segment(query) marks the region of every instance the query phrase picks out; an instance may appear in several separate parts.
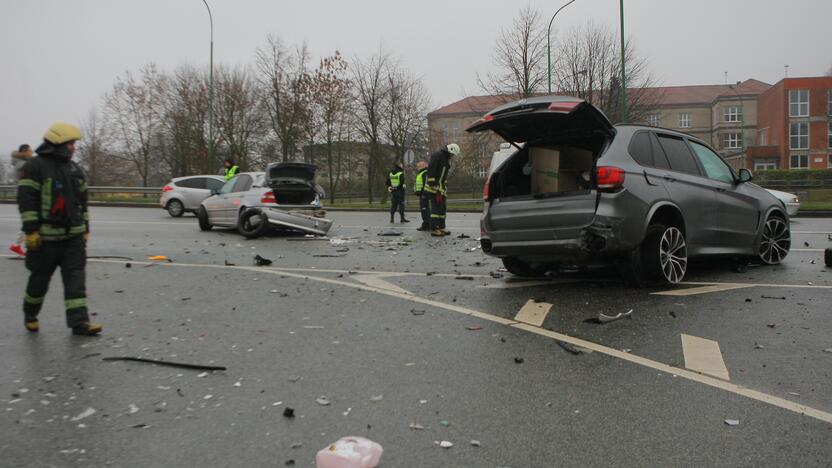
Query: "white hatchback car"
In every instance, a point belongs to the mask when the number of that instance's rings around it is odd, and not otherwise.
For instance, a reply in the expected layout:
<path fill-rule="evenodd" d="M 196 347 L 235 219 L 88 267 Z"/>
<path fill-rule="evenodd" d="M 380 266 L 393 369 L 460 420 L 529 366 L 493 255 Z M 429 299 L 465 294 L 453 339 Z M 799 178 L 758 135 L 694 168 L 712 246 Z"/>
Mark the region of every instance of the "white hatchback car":
<path fill-rule="evenodd" d="M 765 189 L 770 193 L 777 198 L 782 201 L 785 206 L 787 210 L 788 215 L 791 217 L 795 216 L 798 212 L 800 207 L 800 202 L 798 197 L 794 194 L 771 189 Z"/>
<path fill-rule="evenodd" d="M 162 188 L 160 200 L 160 204 L 162 208 L 167 210 L 171 217 L 179 217 L 188 212 L 196 212 L 202 201 L 221 189 L 225 182 L 223 177 L 216 175 L 197 175 L 175 178 Z"/>

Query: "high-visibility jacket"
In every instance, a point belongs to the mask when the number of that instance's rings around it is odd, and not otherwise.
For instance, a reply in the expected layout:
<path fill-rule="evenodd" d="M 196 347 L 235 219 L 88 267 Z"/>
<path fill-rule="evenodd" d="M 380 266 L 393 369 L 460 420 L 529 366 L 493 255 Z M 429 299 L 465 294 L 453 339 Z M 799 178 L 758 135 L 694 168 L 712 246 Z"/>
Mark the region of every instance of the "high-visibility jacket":
<path fill-rule="evenodd" d="M 415 185 L 414 189 L 416 194 L 420 194 L 424 191 L 425 187 L 427 169 L 424 169 L 417 173 L 415 180 Z"/>
<path fill-rule="evenodd" d="M 427 177 L 425 190 L 431 193 L 437 193 L 445 194 L 447 190 L 446 181 L 450 169 L 449 158 L 449 154 L 443 149 L 435 152 L 431 155 L 427 171 Z"/>
<path fill-rule="evenodd" d="M 43 241 L 58 241 L 81 235 L 89 231 L 89 218 L 87 193 L 88 189 L 83 171 L 78 164 L 71 160 L 71 155 L 65 145 L 56 145 L 46 142 L 37 149 L 38 156 L 28 160 L 21 171 L 17 189 L 17 199 L 22 225 L 22 231 L 28 234 L 38 230 Z"/>
<path fill-rule="evenodd" d="M 396 171 L 390 171 L 388 178 L 388 183 L 387 185 L 395 190 L 403 190 L 406 188 L 406 184 L 404 182 L 404 175 L 403 170 L 399 169 Z"/>
<path fill-rule="evenodd" d="M 239 170 L 239 166 L 235 165 L 234 165 L 230 168 L 226 168 L 224 177 L 226 182 L 230 180 L 236 175 Z"/>

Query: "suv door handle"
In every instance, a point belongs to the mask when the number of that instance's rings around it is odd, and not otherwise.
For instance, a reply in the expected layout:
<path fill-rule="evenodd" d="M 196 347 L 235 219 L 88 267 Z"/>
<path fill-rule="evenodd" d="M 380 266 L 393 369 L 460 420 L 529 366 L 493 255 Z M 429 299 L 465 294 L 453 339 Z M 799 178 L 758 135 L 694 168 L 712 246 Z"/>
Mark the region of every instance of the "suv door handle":
<path fill-rule="evenodd" d="M 716 190 L 719 192 L 726 192 L 726 189 L 722 187 L 716 187 Z"/>
<path fill-rule="evenodd" d="M 666 174 L 662 177 L 666 180 L 670 182 L 674 182 L 677 180 L 673 176 L 669 174 Z"/>

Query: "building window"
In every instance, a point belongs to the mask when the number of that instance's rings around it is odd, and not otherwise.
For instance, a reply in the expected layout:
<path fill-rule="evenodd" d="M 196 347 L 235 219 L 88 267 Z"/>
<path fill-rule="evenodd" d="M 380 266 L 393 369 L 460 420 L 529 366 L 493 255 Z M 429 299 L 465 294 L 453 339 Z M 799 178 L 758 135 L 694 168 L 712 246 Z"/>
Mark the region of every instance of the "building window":
<path fill-rule="evenodd" d="M 831 148 L 832 148 L 832 121 L 828 122 L 828 147 Z"/>
<path fill-rule="evenodd" d="M 727 133 L 723 135 L 723 148 L 728 149 L 737 149 L 741 147 L 741 137 L 740 133 Z"/>
<path fill-rule="evenodd" d="M 827 102 L 828 100 L 827 107 L 827 115 L 832 116 L 832 89 L 828 89 L 830 90 L 827 90 Z"/>
<path fill-rule="evenodd" d="M 828 161 L 827 166 L 828 168 L 832 168 L 832 154 L 829 154 L 828 157 Z"/>
<path fill-rule="evenodd" d="M 452 129 L 451 136 L 453 141 L 455 142 L 459 139 L 460 131 L 460 125 L 458 121 L 452 124 Z"/>
<path fill-rule="evenodd" d="M 754 171 L 772 170 L 776 170 L 778 165 L 774 162 L 755 162 L 754 165 Z"/>
<path fill-rule="evenodd" d="M 691 123 L 690 114 L 688 113 L 680 113 L 679 116 L 679 128 L 689 128 L 691 127 Z"/>
<path fill-rule="evenodd" d="M 808 149 L 809 135 L 809 126 L 808 122 L 792 122 L 790 125 L 790 149 Z"/>
<path fill-rule="evenodd" d="M 809 115 L 809 90 L 789 90 L 789 117 L 805 117 Z"/>
<path fill-rule="evenodd" d="M 725 107 L 723 113 L 725 122 L 740 122 L 742 119 L 742 107 L 736 106 L 728 106 L 730 107 Z"/>
<path fill-rule="evenodd" d="M 767 144 L 767 128 L 765 129 L 760 129 L 759 132 L 759 145 L 764 146 L 768 145 Z"/>
<path fill-rule="evenodd" d="M 650 126 L 658 127 L 660 123 L 659 118 L 657 114 L 650 114 L 648 117 L 647 124 Z"/>
<path fill-rule="evenodd" d="M 791 154 L 790 157 L 790 169 L 807 169 L 809 165 L 809 158 L 808 154 Z"/>

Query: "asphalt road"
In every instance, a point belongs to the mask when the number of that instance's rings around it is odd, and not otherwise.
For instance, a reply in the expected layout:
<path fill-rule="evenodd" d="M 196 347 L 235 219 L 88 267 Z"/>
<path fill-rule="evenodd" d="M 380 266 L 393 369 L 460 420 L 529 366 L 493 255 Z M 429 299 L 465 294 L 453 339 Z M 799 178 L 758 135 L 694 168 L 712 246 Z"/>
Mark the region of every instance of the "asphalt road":
<path fill-rule="evenodd" d="M 385 213 L 332 212 L 336 225 L 326 240 L 280 235 L 249 241 L 231 231 L 199 232 L 194 216 L 173 219 L 160 209 L 94 208 L 89 256 L 133 259 L 91 258 L 88 267 L 89 303 L 106 332 L 99 338 L 72 337 L 64 325 L 60 280 L 56 274 L 42 314 L 40 335 L 27 334 L 21 325 L 20 302 L 27 274 L 21 261 L 0 257 L 0 356 L 0 458 L 3 466 L 285 466 L 314 466 L 314 452 L 345 435 L 365 436 L 383 445 L 382 467 L 681 466 L 830 466 L 832 459 L 832 272 L 823 266 L 822 249 L 831 245 L 832 219 L 795 219 L 792 226 L 794 250 L 782 265 L 735 272 L 725 261 L 693 264 L 685 285 L 665 290 L 627 288 L 610 272 L 566 274 L 544 283 L 513 278 L 478 249 L 478 214 L 450 214 L 451 238 L 433 239 L 410 224 L 387 225 Z M 113 355 L 226 366 L 229 370 L 210 373 L 141 363 L 101 361 Z M 15 206 L 0 204 L 0 239 L 12 240 L 18 227 Z M 632 310 L 630 317 L 604 324 L 592 323 L 599 313 L 614 315 Z M 255 267 L 252 258 L 257 254 L 274 261 L 270 267 Z M 172 262 L 147 261 L 151 255 L 166 255 Z M 392 228 L 404 233 L 398 237 L 379 236 Z M 286 407 L 295 409 L 294 419 L 282 416 Z"/>

